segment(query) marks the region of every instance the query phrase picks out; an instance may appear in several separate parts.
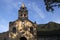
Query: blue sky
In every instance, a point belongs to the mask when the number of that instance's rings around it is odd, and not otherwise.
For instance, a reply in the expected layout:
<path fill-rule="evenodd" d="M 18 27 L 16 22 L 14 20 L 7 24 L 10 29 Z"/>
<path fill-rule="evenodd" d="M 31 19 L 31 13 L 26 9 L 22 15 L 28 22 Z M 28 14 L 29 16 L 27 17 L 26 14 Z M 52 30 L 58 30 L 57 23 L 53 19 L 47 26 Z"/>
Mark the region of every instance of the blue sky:
<path fill-rule="evenodd" d="M 18 10 L 20 9 L 22 2 L 24 2 L 26 7 L 27 7 L 29 15 L 28 13 L 28 15 L 30 20 L 34 22 L 36 21 L 38 25 L 39 24 L 44 24 L 49 22 L 50 21 L 57 22 L 55 23 L 60 23 L 60 8 L 55 7 L 54 6 L 55 10 L 52 14 L 52 12 L 47 12 L 45 8 L 45 6 L 43 0 L 0 0 L 0 33 L 3 32 L 7 31 L 9 28 L 9 22 L 12 21 L 16 20 L 18 17 Z"/>

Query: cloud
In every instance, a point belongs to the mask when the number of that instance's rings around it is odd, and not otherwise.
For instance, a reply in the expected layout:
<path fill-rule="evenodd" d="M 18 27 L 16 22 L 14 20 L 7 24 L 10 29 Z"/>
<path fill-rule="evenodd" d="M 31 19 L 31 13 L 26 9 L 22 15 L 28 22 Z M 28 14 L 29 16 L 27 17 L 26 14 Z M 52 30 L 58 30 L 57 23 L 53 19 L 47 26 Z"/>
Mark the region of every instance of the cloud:
<path fill-rule="evenodd" d="M 60 23 L 60 18 L 58 18 L 52 21 L 55 21 L 53 22 Z"/>
<path fill-rule="evenodd" d="M 8 29 L 7 25 L 1 24 L 0 25 L 0 33 L 3 32 L 9 31 L 8 30 Z"/>
<path fill-rule="evenodd" d="M 33 7 L 32 5 L 33 9 L 37 12 L 35 13 L 38 13 L 39 17 L 44 18 L 45 18 L 45 16 L 40 8 L 34 3 L 33 2 Z"/>
<path fill-rule="evenodd" d="M 18 8 L 18 3 L 21 3 L 17 1 L 16 3 L 15 0 L 3 0 L 3 2 L 4 2 L 7 9 L 11 8 L 9 9 Z M 9 6 L 9 7 L 8 8 L 8 6 Z"/>
<path fill-rule="evenodd" d="M 4 19 L 0 17 L 0 33 L 7 31 L 8 31 L 9 27 L 8 29 L 8 24 L 7 20 Z"/>
<path fill-rule="evenodd" d="M 40 18 L 45 18 L 45 14 L 43 12 L 38 6 L 35 2 L 31 2 L 33 3 L 28 3 L 28 7 L 31 9 L 32 9 L 38 14 Z"/>

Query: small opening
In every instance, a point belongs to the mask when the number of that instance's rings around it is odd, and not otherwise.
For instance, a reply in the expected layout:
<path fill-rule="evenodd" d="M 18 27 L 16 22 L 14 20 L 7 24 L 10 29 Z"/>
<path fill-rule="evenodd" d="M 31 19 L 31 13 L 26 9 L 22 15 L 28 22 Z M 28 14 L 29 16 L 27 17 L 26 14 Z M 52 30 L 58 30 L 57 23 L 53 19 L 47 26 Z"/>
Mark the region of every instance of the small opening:
<path fill-rule="evenodd" d="M 23 15 L 26 16 L 26 14 Z"/>
<path fill-rule="evenodd" d="M 13 27 L 13 31 L 12 29 L 13 33 L 16 33 L 16 27 Z"/>
<path fill-rule="evenodd" d="M 33 33 L 33 27 L 30 27 L 30 32 Z"/>
<path fill-rule="evenodd" d="M 24 8 L 23 7 L 23 9 L 24 9 Z"/>
<path fill-rule="evenodd" d="M 22 14 L 21 15 L 22 17 Z"/>
<path fill-rule="evenodd" d="M 19 40 L 27 40 L 25 37 L 21 37 Z"/>

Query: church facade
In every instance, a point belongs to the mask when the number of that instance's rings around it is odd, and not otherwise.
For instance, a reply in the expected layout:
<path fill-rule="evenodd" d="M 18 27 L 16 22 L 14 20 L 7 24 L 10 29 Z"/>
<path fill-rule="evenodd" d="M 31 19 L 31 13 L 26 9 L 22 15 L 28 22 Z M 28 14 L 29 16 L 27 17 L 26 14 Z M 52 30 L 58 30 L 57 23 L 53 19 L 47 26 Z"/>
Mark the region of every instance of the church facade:
<path fill-rule="evenodd" d="M 36 31 L 37 33 L 36 27 L 37 27 L 36 23 L 34 23 L 28 19 L 28 11 L 24 4 L 22 4 L 22 6 L 21 6 L 19 11 L 18 9 L 18 19 L 12 22 L 9 22 L 9 31 L 5 33 L 1 34 L 0 39 L 1 40 L 37 40 L 37 35 Z"/>

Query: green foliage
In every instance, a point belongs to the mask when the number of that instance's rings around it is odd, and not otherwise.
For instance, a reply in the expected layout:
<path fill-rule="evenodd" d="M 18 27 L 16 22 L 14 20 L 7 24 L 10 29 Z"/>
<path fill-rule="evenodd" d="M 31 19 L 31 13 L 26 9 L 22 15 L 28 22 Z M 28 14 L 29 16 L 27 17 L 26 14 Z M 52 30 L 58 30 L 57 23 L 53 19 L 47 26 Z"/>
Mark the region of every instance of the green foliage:
<path fill-rule="evenodd" d="M 39 24 L 37 27 L 37 31 L 51 31 L 60 29 L 60 24 L 54 22 L 50 22 L 46 24 Z"/>

